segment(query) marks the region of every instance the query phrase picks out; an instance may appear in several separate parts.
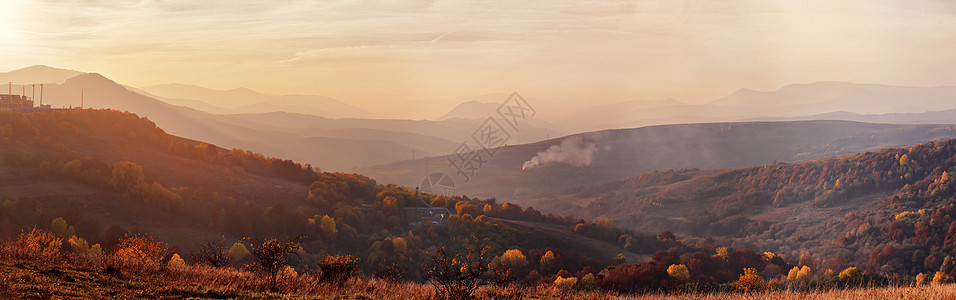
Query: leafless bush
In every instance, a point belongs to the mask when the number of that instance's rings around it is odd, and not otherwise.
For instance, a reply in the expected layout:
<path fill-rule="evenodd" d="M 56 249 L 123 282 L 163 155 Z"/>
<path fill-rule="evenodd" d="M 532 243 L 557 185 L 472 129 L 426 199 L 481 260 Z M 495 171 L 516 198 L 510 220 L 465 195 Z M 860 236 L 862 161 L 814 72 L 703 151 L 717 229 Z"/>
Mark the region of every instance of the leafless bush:
<path fill-rule="evenodd" d="M 444 247 L 438 249 L 431 257 L 432 263 L 425 271 L 430 283 L 435 287 L 436 297 L 440 299 L 458 300 L 473 299 L 473 294 L 482 282 L 482 274 L 489 270 L 489 263 L 486 257 L 487 246 L 477 251 L 475 246 L 470 246 L 463 252 L 457 254 L 453 257 L 449 257 Z"/>
<path fill-rule="evenodd" d="M 255 260 L 257 268 L 267 274 L 270 278 L 272 289 L 275 289 L 278 274 L 287 263 L 287 255 L 294 253 L 299 247 L 299 241 L 306 236 L 299 236 L 289 241 L 284 243 L 272 238 L 266 239 L 261 243 L 252 245 L 250 252 Z"/>
<path fill-rule="evenodd" d="M 351 255 L 340 256 L 338 255 L 329 255 L 318 262 L 321 270 L 321 278 L 324 282 L 328 282 L 340 286 L 344 285 L 347 280 L 351 278 L 353 274 L 357 269 L 356 267 L 359 261 L 359 259 Z"/>
<path fill-rule="evenodd" d="M 196 249 L 189 256 L 191 261 L 198 264 L 219 268 L 228 267 L 232 263 L 227 250 L 225 247 L 224 240 L 207 240 L 200 243 Z"/>

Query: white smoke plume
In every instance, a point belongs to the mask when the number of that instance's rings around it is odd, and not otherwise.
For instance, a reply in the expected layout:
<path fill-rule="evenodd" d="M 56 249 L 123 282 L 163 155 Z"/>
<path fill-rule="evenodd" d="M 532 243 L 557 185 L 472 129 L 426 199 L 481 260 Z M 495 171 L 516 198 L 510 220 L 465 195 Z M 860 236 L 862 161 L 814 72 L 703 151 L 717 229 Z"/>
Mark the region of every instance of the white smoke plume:
<path fill-rule="evenodd" d="M 523 163 L 522 170 L 526 170 L 539 167 L 553 163 L 562 163 L 577 167 L 589 166 L 600 149 L 598 145 L 602 142 L 604 135 L 593 134 L 584 136 L 575 136 L 564 139 L 559 145 L 554 145 L 539 153 L 529 160 Z M 605 150 L 609 150 L 610 146 L 604 146 Z"/>

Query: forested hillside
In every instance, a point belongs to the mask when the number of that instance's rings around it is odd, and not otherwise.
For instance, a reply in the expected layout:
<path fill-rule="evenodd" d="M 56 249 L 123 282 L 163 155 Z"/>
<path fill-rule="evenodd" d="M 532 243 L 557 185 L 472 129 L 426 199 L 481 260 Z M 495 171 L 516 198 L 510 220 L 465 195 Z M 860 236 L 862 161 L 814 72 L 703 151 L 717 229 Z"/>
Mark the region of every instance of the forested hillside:
<path fill-rule="evenodd" d="M 290 241 L 301 247 L 288 257 L 291 273 L 315 270 L 331 257 L 359 263 L 365 276 L 418 281 L 430 279 L 442 253 L 471 254 L 459 258 L 487 269 L 477 274 L 489 282 L 543 287 L 558 286 L 629 293 L 662 290 L 742 290 L 741 281 L 768 278 L 774 284 L 808 288 L 899 282 L 920 274 L 951 274 L 956 227 L 950 218 L 956 211 L 951 175 L 956 170 L 956 139 L 801 162 L 731 169 L 659 171 L 596 186 L 579 186 L 537 201 L 550 201 L 568 212 L 581 210 L 587 219 L 545 213 L 494 199 L 437 196 L 390 184 L 384 185 L 361 175 L 323 172 L 314 167 L 238 149 L 230 150 L 169 135 L 145 118 L 113 110 L 73 110 L 0 114 L 0 231 L 29 245 L 49 234 L 64 241 L 63 251 L 123 257 L 134 243 L 153 245 L 155 263 L 203 264 L 203 253 L 219 253 L 228 258 L 222 266 L 254 271 L 259 264 L 247 254 L 273 241 Z M 406 214 L 410 207 L 446 208 L 451 214 L 439 222 L 419 222 Z"/>
<path fill-rule="evenodd" d="M 690 247 L 674 239 L 669 233 L 658 235 L 619 230 L 606 223 L 581 220 L 570 216 L 557 216 L 493 199 L 476 199 L 465 196 L 447 197 L 423 194 L 395 185 L 382 185 L 362 175 L 320 172 L 315 168 L 238 149 L 226 150 L 212 145 L 171 136 L 146 119 L 132 114 L 109 110 L 74 110 L 0 114 L 0 201 L 0 231 L 11 237 L 34 229 L 49 230 L 67 240 L 108 253 L 121 253 L 131 235 L 150 234 L 169 245 L 160 256 L 163 262 L 211 247 L 229 251 L 238 265 L 251 258 L 240 255 L 250 242 L 264 239 L 295 240 L 302 247 L 289 263 L 299 271 L 314 269 L 322 257 L 331 254 L 353 255 L 361 260 L 362 269 L 367 275 L 422 280 L 423 267 L 440 247 L 455 254 L 477 244 L 500 266 L 511 266 L 496 279 L 534 284 L 554 281 L 557 276 L 583 278 L 590 273 L 594 282 L 625 291 L 670 287 L 679 283 L 666 275 L 667 266 L 681 262 L 681 253 L 711 259 L 718 244 Z M 759 258 L 712 267 L 695 275 L 713 284 L 731 281 L 742 268 L 768 264 L 748 249 L 739 255 Z M 443 222 L 410 225 L 404 208 L 425 205 L 448 208 L 452 214 Z M 648 272 L 656 274 L 636 288 L 614 285 Z M 617 266 L 618 275 L 596 277 L 605 267 L 646 260 L 653 256 L 656 262 Z M 789 265 L 780 259 L 777 269 L 784 269 Z"/>
<path fill-rule="evenodd" d="M 651 231 L 667 228 L 682 237 L 715 237 L 735 240 L 734 247 L 752 247 L 779 252 L 815 262 L 822 267 L 835 270 L 850 265 L 865 267 L 870 273 L 913 275 L 941 270 L 946 273 L 954 272 L 953 242 L 956 238 L 954 181 L 951 176 L 956 170 L 956 140 L 941 140 L 904 148 L 896 148 L 794 163 L 780 163 L 744 168 L 704 170 L 691 169 L 658 171 L 600 185 L 568 189 L 563 193 L 537 200 L 564 203 L 564 211 L 576 211 L 593 218 L 609 218 L 622 227 Z"/>
<path fill-rule="evenodd" d="M 681 124 L 610 130 L 585 133 L 533 143 L 508 146 L 497 149 L 492 157 L 487 157 L 478 171 L 460 173 L 451 162 L 456 160 L 455 154 L 441 157 L 431 157 L 359 169 L 359 173 L 380 181 L 411 186 L 420 182 L 426 171 L 441 172 L 454 176 L 457 191 L 473 196 L 495 198 L 548 210 L 553 209 L 551 201 L 528 202 L 543 195 L 549 195 L 568 187 L 596 185 L 658 170 L 689 168 L 711 169 L 752 166 L 780 162 L 793 162 L 912 145 L 933 140 L 956 138 L 956 126 L 943 124 L 904 125 L 864 123 L 841 121 L 800 121 L 796 122 L 756 122 Z"/>

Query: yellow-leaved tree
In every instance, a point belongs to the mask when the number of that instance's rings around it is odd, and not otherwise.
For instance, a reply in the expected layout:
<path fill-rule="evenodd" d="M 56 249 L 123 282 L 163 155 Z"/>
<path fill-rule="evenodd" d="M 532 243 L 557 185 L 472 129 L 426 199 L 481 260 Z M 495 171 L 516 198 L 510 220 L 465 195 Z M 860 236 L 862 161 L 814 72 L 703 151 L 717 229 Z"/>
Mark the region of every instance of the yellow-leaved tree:
<path fill-rule="evenodd" d="M 186 267 L 186 264 L 184 260 L 180 257 L 178 253 L 177 254 L 173 254 L 173 255 L 170 259 L 167 264 L 169 268 L 175 269 L 184 268 Z"/>
<path fill-rule="evenodd" d="M 555 288 L 562 293 L 566 293 L 570 292 L 579 280 L 575 277 L 563 278 L 565 277 L 558 276 L 553 283 Z"/>
<path fill-rule="evenodd" d="M 144 263 L 156 263 L 161 261 L 166 248 L 165 243 L 155 238 L 150 234 L 144 234 L 130 235 L 128 232 L 125 237 L 119 241 L 116 252 L 113 254 L 117 257 L 122 259 Z"/>
<path fill-rule="evenodd" d="M 51 230 L 56 234 L 64 236 L 71 236 L 75 234 L 75 230 L 73 226 L 68 225 L 68 223 L 62 217 L 58 217 L 51 222 Z"/>
<path fill-rule="evenodd" d="M 511 249 L 506 251 L 502 254 L 500 259 L 500 263 L 514 270 L 518 270 L 523 268 L 528 265 L 528 261 L 525 255 L 520 250 L 516 249 Z"/>
<path fill-rule="evenodd" d="M 328 240 L 335 240 L 337 237 L 338 230 L 337 232 L 335 220 L 331 217 L 327 215 L 323 215 L 319 225 L 321 234 L 323 239 Z"/>
<path fill-rule="evenodd" d="M 237 241 L 230 249 L 228 253 L 230 260 L 235 261 L 239 261 L 249 255 L 249 252 L 245 246 L 241 243 Z"/>
<path fill-rule="evenodd" d="M 809 279 L 810 275 L 812 275 L 812 271 L 809 266 L 803 266 L 799 271 L 796 276 L 796 280 L 799 281 L 804 281 L 808 279 Z"/>
<path fill-rule="evenodd" d="M 758 274 L 755 268 L 745 268 L 744 273 L 740 275 L 739 279 L 735 282 L 735 286 L 740 290 L 745 292 L 758 291 L 763 290 L 766 286 L 764 279 Z"/>
<path fill-rule="evenodd" d="M 540 271 L 544 274 L 551 274 L 556 272 L 557 265 L 556 256 L 553 251 L 548 250 L 542 257 L 539 262 Z"/>
<path fill-rule="evenodd" d="M 932 282 L 933 285 L 939 285 L 945 282 L 946 280 L 946 276 L 943 272 L 937 271 L 935 274 L 933 279 Z"/>
<path fill-rule="evenodd" d="M 862 283 L 863 277 L 859 270 L 854 267 L 848 267 L 839 273 L 838 277 L 841 282 L 847 285 L 854 286 L 858 285 Z"/>
<path fill-rule="evenodd" d="M 727 247 L 718 247 L 716 250 L 716 255 L 722 259 L 725 260 L 729 257 L 729 251 Z"/>
<path fill-rule="evenodd" d="M 787 279 L 792 281 L 796 281 L 798 273 L 799 273 L 801 267 L 795 266 L 788 272 Z"/>
<path fill-rule="evenodd" d="M 683 264 L 673 264 L 668 267 L 667 272 L 671 277 L 680 281 L 685 282 L 690 280 L 690 276 L 688 268 Z"/>
<path fill-rule="evenodd" d="M 117 191 L 129 191 L 134 187 L 144 182 L 144 177 L 142 168 L 134 163 L 126 161 L 122 161 L 113 164 L 112 169 L 112 175 L 109 182 Z"/>
<path fill-rule="evenodd" d="M 34 228 L 32 231 L 28 232 L 25 231 L 19 235 L 17 242 L 21 247 L 28 248 L 38 252 L 49 253 L 53 253 L 59 251 L 63 243 L 63 239 L 59 237 L 51 232 Z"/>

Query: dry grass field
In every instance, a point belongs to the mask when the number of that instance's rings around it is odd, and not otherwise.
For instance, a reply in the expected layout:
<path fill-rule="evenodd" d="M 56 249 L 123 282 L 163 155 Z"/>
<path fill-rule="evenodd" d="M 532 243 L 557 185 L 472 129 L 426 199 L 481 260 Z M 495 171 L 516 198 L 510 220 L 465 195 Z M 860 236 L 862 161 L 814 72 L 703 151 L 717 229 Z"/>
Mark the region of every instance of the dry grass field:
<path fill-rule="evenodd" d="M 125 261 L 108 256 L 94 258 L 66 253 L 45 254 L 22 248 L 12 243 L 6 243 L 0 247 L 0 298 L 82 299 L 99 298 L 181 299 L 259 299 L 274 298 L 297 299 L 442 299 L 435 295 L 433 287 L 428 284 L 397 282 L 374 278 L 354 277 L 341 286 L 322 282 L 317 274 L 310 272 L 284 276 L 273 290 L 267 278 L 253 272 L 232 268 L 215 268 L 200 266 L 173 267 L 157 264 L 144 264 Z M 478 289 L 474 295 L 477 299 L 596 299 L 646 300 L 659 299 L 675 300 L 690 299 L 943 299 L 956 299 L 956 284 L 860 288 L 856 289 L 802 292 L 781 290 L 756 293 L 724 293 L 669 295 L 652 294 L 642 295 L 615 295 L 598 292 L 562 292 L 550 287 L 507 287 L 485 286 Z"/>
<path fill-rule="evenodd" d="M 873 287 L 865 288 L 802 292 L 790 291 L 774 291 L 750 294 L 730 293 L 681 295 L 651 295 L 618 297 L 614 299 L 643 300 L 705 300 L 728 299 L 765 299 L 769 300 L 804 299 L 834 299 L 847 300 L 856 299 L 863 300 L 886 299 L 956 299 L 956 284 L 944 284 L 942 285 Z"/>

